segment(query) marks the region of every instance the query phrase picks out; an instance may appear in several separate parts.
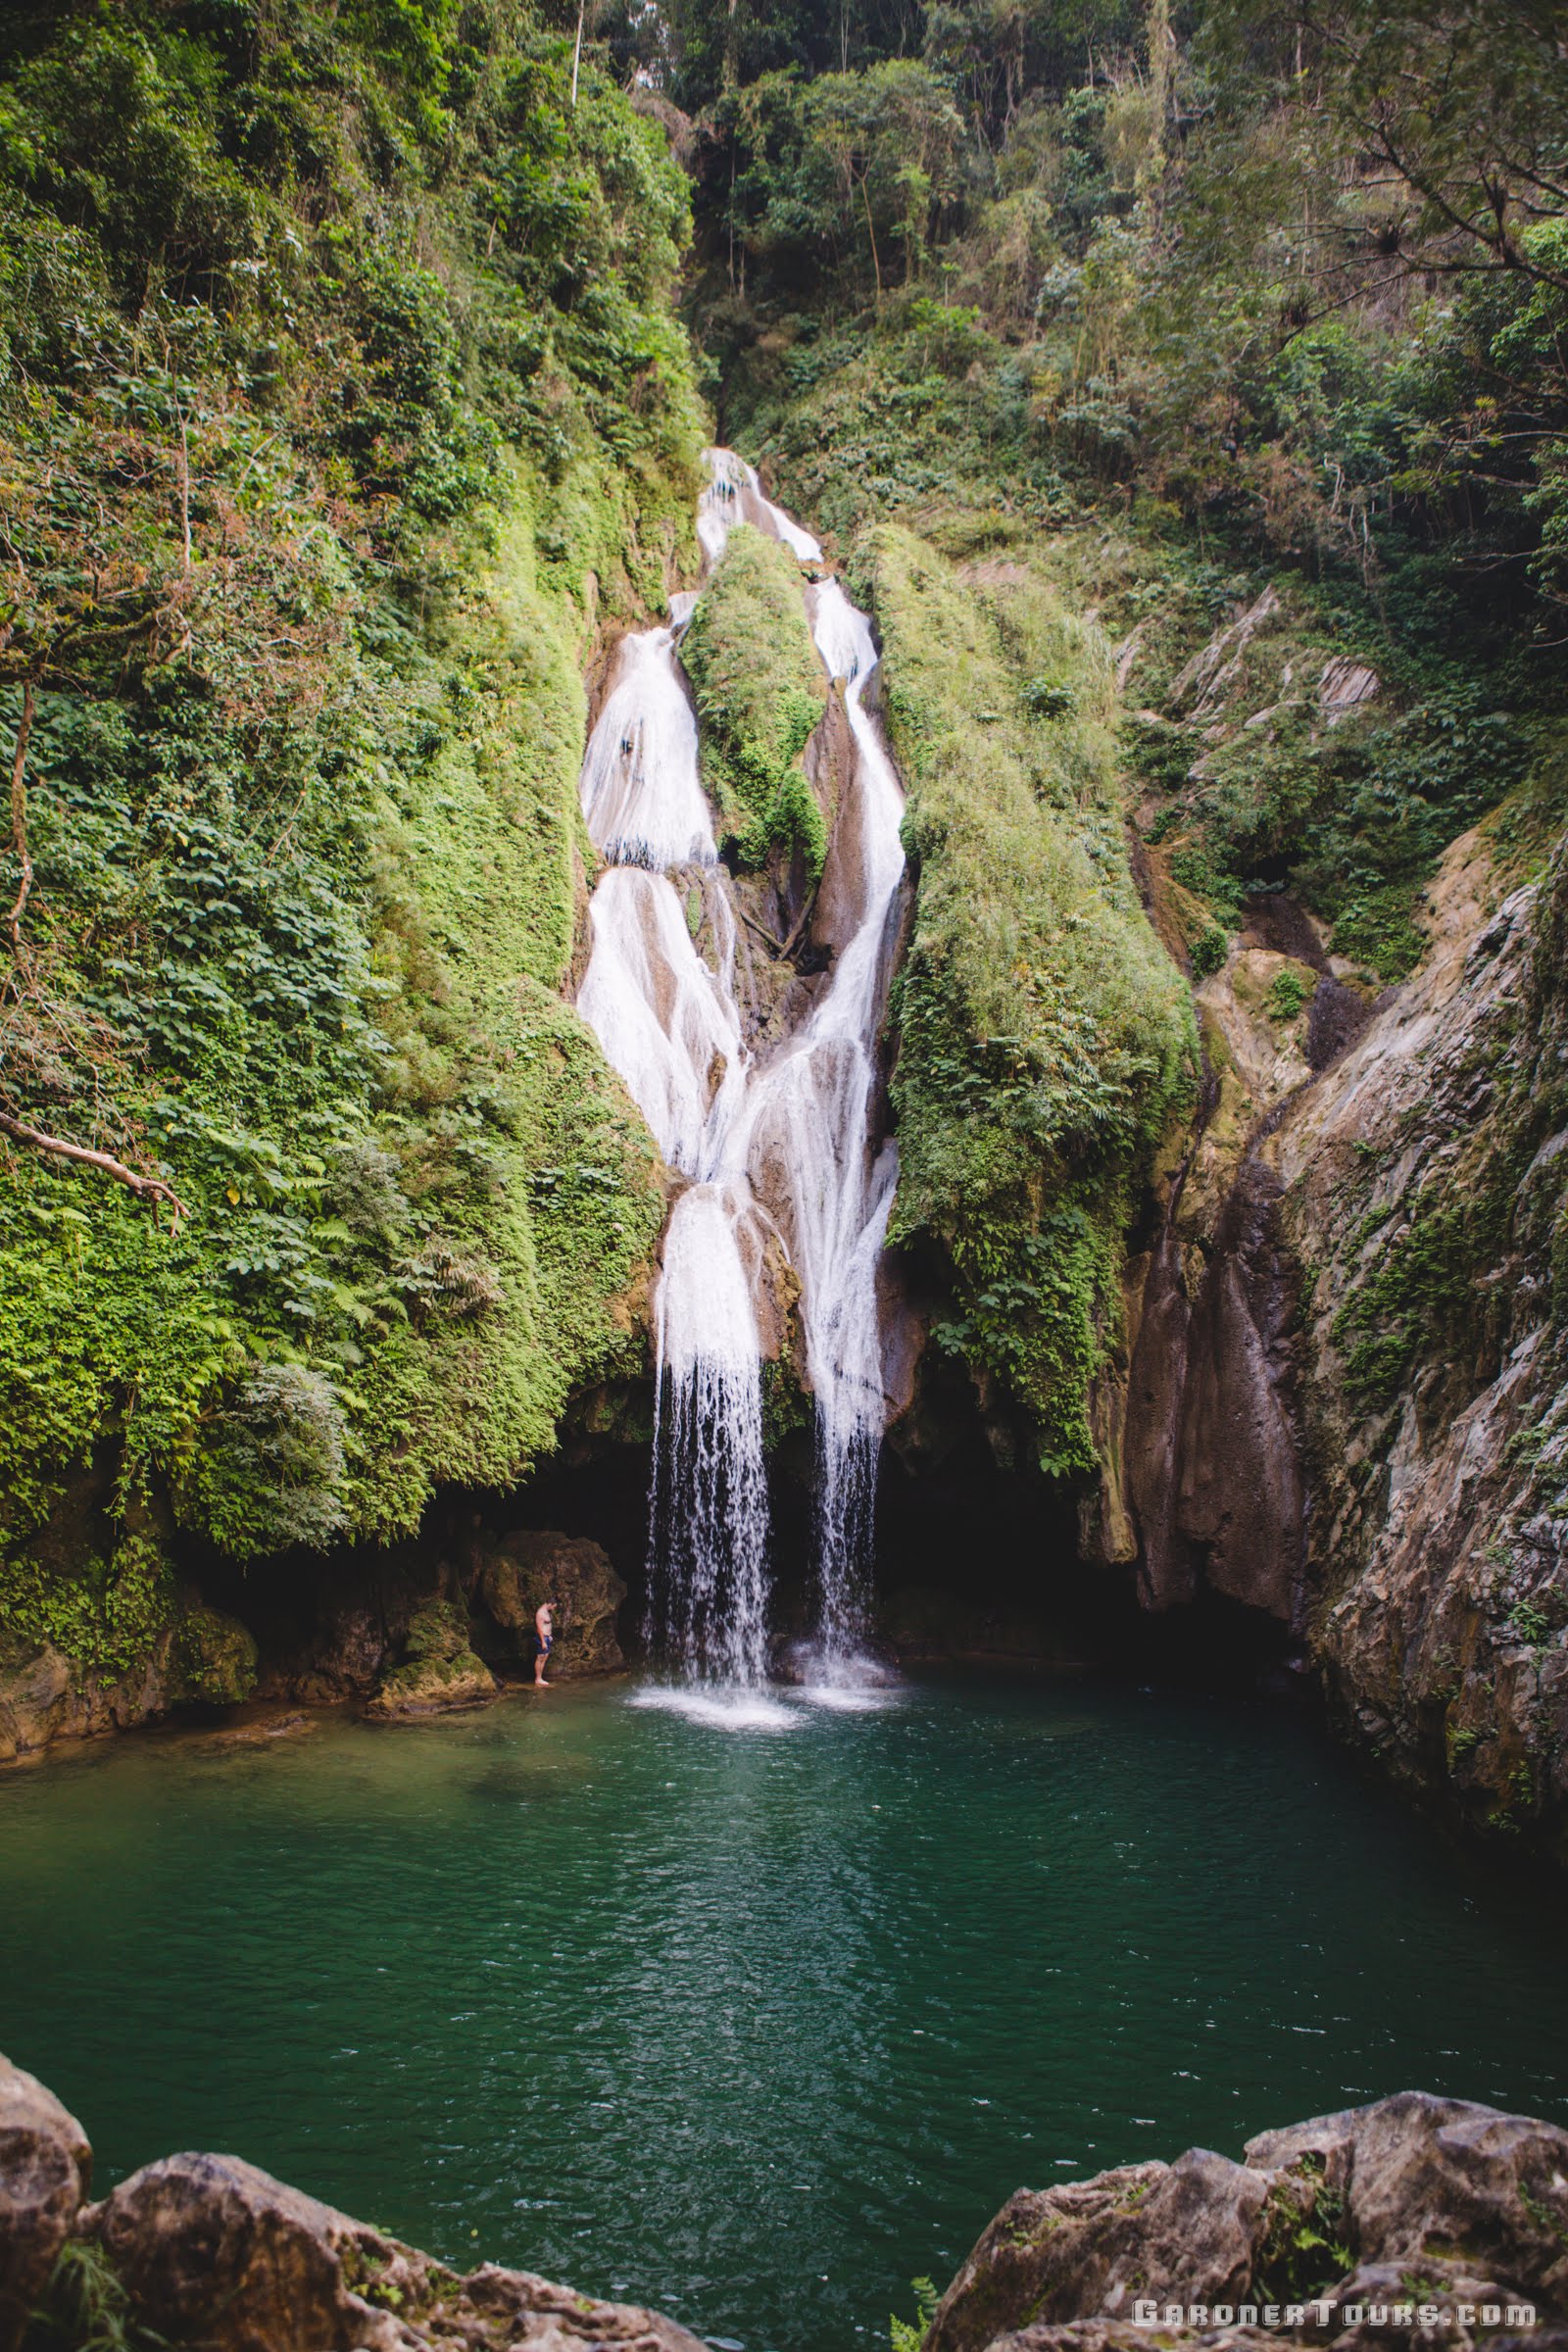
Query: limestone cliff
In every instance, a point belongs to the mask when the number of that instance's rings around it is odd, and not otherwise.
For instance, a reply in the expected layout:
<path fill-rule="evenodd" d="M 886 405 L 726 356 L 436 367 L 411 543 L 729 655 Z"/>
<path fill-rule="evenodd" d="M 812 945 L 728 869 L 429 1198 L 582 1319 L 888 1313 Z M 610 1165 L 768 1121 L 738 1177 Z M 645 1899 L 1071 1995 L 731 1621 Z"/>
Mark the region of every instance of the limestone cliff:
<path fill-rule="evenodd" d="M 1300 1400 L 1311 1512 L 1307 1523 L 1308 1633 L 1332 1692 L 1364 1740 L 1404 1777 L 1445 1787 L 1471 1812 L 1501 1828 L 1537 1827 L 1561 1847 L 1568 1838 L 1568 1396 L 1563 1311 L 1563 1152 L 1568 1146 L 1568 863 L 1560 847 L 1540 878 L 1510 891 L 1485 835 L 1456 843 L 1432 893 L 1433 951 L 1422 968 L 1283 1124 L 1272 1148 L 1282 1186 L 1281 1232 L 1301 1272 Z"/>
<path fill-rule="evenodd" d="M 1195 984 L 1206 1059 L 1203 1104 L 1159 1194 L 1150 1246 L 1127 1264 L 1127 1339 L 1099 1398 L 1106 1478 L 1086 1518 L 1092 1553 L 1135 1561 L 1144 1604 L 1163 1610 L 1206 1587 L 1278 1619 L 1304 1644 L 1348 1729 L 1408 1782 L 1441 1793 L 1479 1824 L 1563 1842 L 1568 1825 L 1568 1581 L 1564 1565 L 1564 1453 L 1568 1439 L 1562 1246 L 1563 1152 L 1568 1135 L 1563 961 L 1568 866 L 1543 793 L 1519 799 L 1451 844 L 1423 897 L 1420 962 L 1396 987 L 1328 949 L 1327 928 L 1283 891 L 1252 896 L 1218 969 Z M 1270 720 L 1266 682 L 1225 702 L 1266 610 L 1261 599 L 1182 673 L 1218 745 Z M 1177 954 L 1192 923 L 1166 856 L 1152 849 L 1143 877 L 1157 921 Z M 1316 723 L 1325 731 L 1369 698 L 1377 682 L 1333 674 Z"/>

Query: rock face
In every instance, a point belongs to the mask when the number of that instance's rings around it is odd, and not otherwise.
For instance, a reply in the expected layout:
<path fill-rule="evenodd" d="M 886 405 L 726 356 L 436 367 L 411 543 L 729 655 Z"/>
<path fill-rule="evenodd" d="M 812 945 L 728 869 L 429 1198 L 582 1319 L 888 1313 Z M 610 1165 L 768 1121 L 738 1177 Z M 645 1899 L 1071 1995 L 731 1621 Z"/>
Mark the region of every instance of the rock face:
<path fill-rule="evenodd" d="M 1540 881 L 1509 892 L 1483 835 L 1455 843 L 1431 893 L 1433 949 L 1425 965 L 1282 1124 L 1277 1145 L 1283 1232 L 1302 1271 L 1299 1396 L 1312 1510 L 1308 1522 L 1309 1638 L 1346 1724 L 1401 1777 L 1442 1790 L 1480 1823 L 1534 1832 L 1568 1856 L 1568 1327 L 1563 1212 L 1568 1139 L 1568 860 L 1561 849 Z"/>
<path fill-rule="evenodd" d="M 535 1611 L 546 1599 L 556 1602 L 556 1641 L 551 1662 L 551 1677 L 612 1672 L 624 1663 L 615 1634 L 616 1617 L 627 1589 L 597 1543 L 557 1532 L 514 1531 L 501 1537 L 484 1554 L 480 1586 L 484 1606 L 503 1634 L 511 1655 L 531 1662 Z"/>
<path fill-rule="evenodd" d="M 191 1598 L 137 1664 L 118 1676 L 81 1670 L 49 1642 L 0 1670 L 0 1764 L 23 1761 L 40 1754 L 57 1740 L 89 1738 L 158 1720 L 181 1705 L 229 1705 L 248 1698 L 258 1677 L 255 1640 L 238 1620 Z"/>
<path fill-rule="evenodd" d="M 90 2185 L 91 2151 L 80 2126 L 41 2083 L 0 2056 L 0 2352 L 14 2352 Z"/>
<path fill-rule="evenodd" d="M 91 2155 L 79 2129 L 41 2086 L 0 2059 L 0 2352 L 14 2352 L 27 2313 L 48 2298 L 50 2270 L 67 2238 L 93 2243 L 106 2258 L 131 2323 L 156 2338 L 200 2344 L 205 2352 L 500 2352 L 501 2347 L 563 2352 L 573 2346 L 626 2347 L 626 2352 L 700 2352 L 698 2340 L 669 2320 L 641 2308 L 597 2302 L 531 2275 L 487 2265 L 464 2277 L 230 2156 L 180 2154 L 142 2168 L 97 2205 L 85 2205 Z"/>
<path fill-rule="evenodd" d="M 1506 835 L 1482 827 L 1451 845 L 1427 895 L 1428 955 L 1408 982 L 1383 993 L 1326 952 L 1317 925 L 1285 896 L 1257 899 L 1224 964 L 1196 990 L 1209 1075 L 1202 1115 L 1164 1184 L 1152 1241 L 1126 1268 L 1128 1344 L 1096 1401 L 1105 1477 L 1085 1507 L 1085 1550 L 1101 1560 L 1134 1562 L 1145 1606 L 1163 1610 L 1208 1588 L 1286 1623 L 1311 1655 L 1344 1727 L 1406 1782 L 1442 1796 L 1478 1826 L 1531 1834 L 1568 1859 L 1568 1267 L 1562 1207 L 1568 1172 L 1568 840 L 1528 880 Z"/>
<path fill-rule="evenodd" d="M 250 1624 L 208 1602 L 189 1585 L 180 1590 L 176 1612 L 134 1667 L 117 1676 L 93 1673 L 46 1642 L 33 1647 L 0 1638 L 0 1766 L 36 1758 L 57 1742 L 153 1724 L 178 1709 L 228 1707 L 252 1698 L 287 1704 L 356 1703 L 374 1721 L 414 1720 L 481 1703 L 498 1694 L 497 1671 L 531 1667 L 533 1612 L 546 1597 L 558 1601 L 554 1673 L 579 1675 L 617 1671 L 624 1663 L 616 1639 L 616 1617 L 627 1591 L 599 1544 L 559 1532 L 515 1530 L 498 1537 L 454 1512 L 420 1543 L 336 1555 L 324 1575 L 318 1555 L 293 1554 L 234 1593 Z"/>
<path fill-rule="evenodd" d="M 1386 2306 L 1412 2305 L 1407 2337 L 1421 2305 L 1435 2313 L 1421 2336 L 1453 2345 L 1521 2340 L 1543 2352 L 1568 2345 L 1568 2132 L 1475 2104 L 1410 2092 L 1253 2138 L 1242 2163 L 1194 2149 L 1172 2164 L 1141 2163 L 1042 2192 L 1018 2191 L 999 2213 L 941 2300 L 922 2352 L 975 2352 L 1004 2344 L 1009 2352 L 1129 2352 L 1132 2345 L 1332 2343 L 1348 2352 L 1389 2335 Z"/>

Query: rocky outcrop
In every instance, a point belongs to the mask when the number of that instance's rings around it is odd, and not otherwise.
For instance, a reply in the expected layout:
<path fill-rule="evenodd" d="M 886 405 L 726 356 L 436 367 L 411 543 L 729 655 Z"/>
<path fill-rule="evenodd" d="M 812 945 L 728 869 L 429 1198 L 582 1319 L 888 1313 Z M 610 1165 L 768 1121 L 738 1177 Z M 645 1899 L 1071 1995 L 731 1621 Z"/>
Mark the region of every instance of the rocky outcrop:
<path fill-rule="evenodd" d="M 499 1687 L 493 1674 L 472 1649 L 466 1610 L 452 1600 L 432 1600 L 414 1613 L 405 1639 L 403 1660 L 385 1674 L 364 1708 L 368 1718 L 378 1721 L 408 1720 L 483 1704 L 498 1694 Z"/>
<path fill-rule="evenodd" d="M 569 2352 L 569 2347 L 624 2347 L 626 2352 L 701 2352 L 696 2338 L 670 2321 L 642 2308 L 598 2302 L 529 2274 L 487 2265 L 465 2276 L 227 2156 L 184 2153 L 145 2166 L 95 2206 L 86 2203 L 92 2157 L 79 2129 L 41 2086 L 0 2058 L 0 2352 L 14 2352 L 28 2312 L 57 2305 L 71 2290 L 60 2257 L 96 2248 L 95 2296 L 120 2324 L 94 2340 L 122 2341 L 126 2322 L 144 2340 L 199 2343 L 205 2352 L 274 2352 L 286 2345 L 316 2352 Z M 76 2331 L 50 2340 L 82 2341 Z"/>
<path fill-rule="evenodd" d="M 178 1617 L 156 1637 L 144 1657 L 119 1675 L 79 1668 L 47 1641 L 0 1670 L 0 1764 L 36 1758 L 57 1740 L 85 1739 L 160 1720 L 180 1706 L 227 1706 L 249 1697 L 257 1681 L 257 1646 L 248 1629 L 232 1617 L 192 1598 L 182 1605 Z"/>
<path fill-rule="evenodd" d="M 1449 2345 L 1526 2340 L 1540 2352 L 1568 2345 L 1568 2132 L 1466 2102 L 1408 2092 L 1251 2139 L 1241 2162 L 1193 2148 L 1174 2163 L 1139 2163 L 1041 2192 L 1017 2191 L 990 2225 L 942 2299 L 924 2338 L 924 2352 L 1130 2352 L 1134 2345 L 1332 2343 L 1345 2352 L 1387 2338 L 1392 2328 Z"/>
<path fill-rule="evenodd" d="M 91 2151 L 80 2126 L 40 2082 L 0 2056 L 0 2352 L 15 2352 L 90 2186 Z"/>
<path fill-rule="evenodd" d="M 1446 1792 L 1477 1821 L 1541 1834 L 1568 1854 L 1568 1356 L 1562 1205 L 1568 1140 L 1568 858 L 1561 848 L 1541 880 L 1510 891 L 1484 833 L 1454 844 L 1430 894 L 1430 957 L 1281 1128 L 1277 1148 L 1283 1231 L 1302 1270 L 1301 1410 L 1312 1503 L 1308 1529 L 1312 1645 L 1347 1723 L 1400 1776 Z"/>
<path fill-rule="evenodd" d="M 625 1663 L 616 1637 L 616 1619 L 627 1591 L 600 1544 L 556 1531 L 517 1531 L 504 1535 L 483 1551 L 479 1588 L 485 1607 L 503 1637 L 510 1656 L 531 1662 L 535 1612 L 547 1599 L 555 1604 L 556 1641 L 551 1663 L 552 1677 L 612 1672 Z"/>
<path fill-rule="evenodd" d="M 497 1536 L 470 1512 L 453 1505 L 421 1543 L 337 1553 L 324 1568 L 318 1554 L 285 1554 L 262 1580 L 212 1575 L 213 1590 L 243 1607 L 248 1623 L 205 1600 L 191 1584 L 180 1588 L 175 1613 L 135 1665 L 116 1675 L 95 1672 L 49 1643 L 7 1642 L 0 1624 L 0 1765 L 35 1759 L 56 1743 L 154 1724 L 183 1710 L 206 1713 L 252 1699 L 288 1706 L 352 1703 L 376 1722 L 410 1721 L 483 1703 L 496 1695 L 506 1675 L 531 1669 L 534 1611 L 546 1597 L 557 1601 L 555 1673 L 571 1676 L 618 1671 L 624 1664 L 615 1630 L 627 1590 L 600 1544 L 557 1531 L 514 1530 Z"/>
<path fill-rule="evenodd" d="M 1304 1481 L 1295 1430 L 1296 1274 L 1280 1231 L 1280 1182 L 1273 1143 L 1294 1103 L 1369 1017 L 1366 995 L 1334 970 L 1311 917 L 1288 899 L 1254 900 L 1226 963 L 1196 990 L 1207 1072 L 1199 1116 L 1177 1165 L 1163 1178 L 1152 1246 L 1129 1260 L 1124 1276 L 1127 1341 L 1098 1397 L 1108 1473 L 1086 1510 L 1085 1539 L 1092 1557 L 1136 1561 L 1141 1600 L 1155 1612 L 1193 1600 L 1200 1585 L 1296 1627 L 1305 1610 Z"/>

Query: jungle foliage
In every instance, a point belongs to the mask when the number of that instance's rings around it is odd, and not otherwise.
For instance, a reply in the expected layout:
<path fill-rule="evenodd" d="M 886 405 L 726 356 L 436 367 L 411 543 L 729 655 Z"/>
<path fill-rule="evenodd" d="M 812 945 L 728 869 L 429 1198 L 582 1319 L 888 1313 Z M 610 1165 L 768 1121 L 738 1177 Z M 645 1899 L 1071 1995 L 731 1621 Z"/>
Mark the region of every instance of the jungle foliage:
<path fill-rule="evenodd" d="M 809 880 L 819 880 L 828 843 L 824 818 L 803 771 L 802 753 L 826 705 L 826 684 L 804 612 L 799 563 L 786 547 L 744 522 L 732 529 L 719 569 L 700 600 L 680 648 L 703 722 L 703 774 L 719 813 L 720 847 L 745 866 L 760 867 L 775 847 L 789 858 L 799 853 Z"/>
<path fill-rule="evenodd" d="M 1238 0 L 1113 0 L 1070 12 L 1051 0 L 938 0 L 898 11 L 845 4 L 815 49 L 784 53 L 789 11 L 755 0 L 725 55 L 726 10 L 690 0 L 664 71 L 698 121 L 701 283 L 693 312 L 720 390 L 725 430 L 764 460 L 779 490 L 845 544 L 881 514 L 968 544 L 978 517 L 1000 546 L 1051 532 L 1060 569 L 1130 651 L 1131 757 L 1150 797 L 1143 820 L 1187 860 L 1206 915 L 1227 926 L 1250 888 L 1290 885 L 1343 931 L 1337 944 L 1390 978 L 1409 966 L 1419 887 L 1446 842 L 1520 783 L 1563 696 L 1560 650 L 1568 625 L 1568 76 L 1551 9 L 1488 0 L 1445 10 L 1316 0 L 1280 12 Z M 1205 749 L 1167 691 L 1191 655 L 1272 581 L 1285 583 L 1277 664 L 1355 660 L 1381 681 L 1377 704 L 1326 731 L 1301 695 L 1276 737 L 1244 745 L 1228 781 L 1198 772 Z"/>
<path fill-rule="evenodd" d="M 0 719 L 14 778 L 0 1001 L 0 1494 L 21 1630 L 91 1652 L 92 1629 L 51 1622 L 25 1544 L 87 1458 L 110 1464 L 104 1557 L 82 1566 L 110 1625 L 121 1576 L 140 1575 L 148 1494 L 197 1538 L 239 1556 L 414 1528 L 436 1481 L 504 1486 L 549 1446 L 569 1389 L 615 1361 L 662 1209 L 650 1143 L 562 992 L 586 844 L 576 807 L 585 660 L 601 618 L 658 608 L 689 548 L 701 423 L 685 340 L 669 302 L 688 228 L 688 190 L 663 138 L 591 59 L 573 66 L 571 18 L 520 0 L 190 0 L 190 5 L 61 5 L 8 11 L 0 42 Z"/>
<path fill-rule="evenodd" d="M 909 531 L 889 525 L 871 534 L 861 562 L 884 636 L 886 721 L 909 793 L 906 837 L 918 883 L 914 927 L 894 1002 L 900 1179 L 890 1239 L 906 1245 L 937 1241 L 955 1274 L 955 1312 L 935 1327 L 936 1342 L 1002 1384 L 1028 1415 L 1040 1468 L 1052 1476 L 1095 1468 L 1089 1389 L 1119 1334 L 1121 1246 L 1140 1178 L 1174 1112 L 1191 1103 L 1198 1046 L 1185 986 L 1150 927 L 1128 874 L 1112 738 L 1113 683 L 1104 640 L 1068 613 L 1048 582 L 1014 564 L 1003 580 L 966 577 Z"/>

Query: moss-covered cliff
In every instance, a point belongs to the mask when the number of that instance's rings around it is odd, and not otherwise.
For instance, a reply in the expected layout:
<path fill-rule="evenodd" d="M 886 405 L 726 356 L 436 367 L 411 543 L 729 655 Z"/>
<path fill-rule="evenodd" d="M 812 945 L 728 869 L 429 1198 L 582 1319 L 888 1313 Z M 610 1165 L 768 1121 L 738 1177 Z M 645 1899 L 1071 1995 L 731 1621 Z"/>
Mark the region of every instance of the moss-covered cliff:
<path fill-rule="evenodd" d="M 1039 1469 L 1056 1478 L 1098 1467 L 1090 1411 L 1092 1384 L 1122 1342 L 1118 1270 L 1141 1181 L 1168 1125 L 1192 1099 L 1197 1049 L 1184 982 L 1152 931 L 1128 873 L 1121 785 L 1110 735 L 1116 697 L 1108 650 L 1099 633 L 1072 617 L 1028 557 L 956 564 L 902 527 L 872 531 L 857 557 L 883 636 L 886 718 L 910 797 L 905 830 L 916 886 L 912 930 L 892 1011 L 897 1040 L 893 1086 L 901 1173 L 889 1239 L 933 1248 L 951 1274 L 952 1307 L 932 1336 L 1020 1411 Z"/>
<path fill-rule="evenodd" d="M 730 534 L 721 564 L 695 610 L 681 646 L 682 662 L 691 680 L 703 725 L 704 782 L 718 810 L 720 844 L 742 866 L 759 867 L 776 851 L 786 864 L 799 858 L 806 880 L 819 880 L 827 846 L 826 822 L 803 772 L 802 754 L 823 711 L 827 687 L 803 610 L 799 562 L 783 544 L 742 521 Z"/>
<path fill-rule="evenodd" d="M 659 605 L 688 556 L 701 422 L 669 291 L 687 230 L 687 191 L 659 125 L 642 119 L 542 8 L 298 4 L 281 9 L 33 8 L 0 35 L 0 273 L 6 292 L 0 409 L 0 719 L 14 781 L 0 1016 L 0 1492 L 6 1639 L 112 1675 L 143 1658 L 177 1610 L 170 1533 L 239 1557 L 412 1530 L 438 1482 L 506 1487 L 549 1446 L 567 1394 L 622 1361 L 662 1206 L 651 1144 L 588 1033 L 562 1002 L 586 849 L 576 806 L 586 661 L 603 626 Z"/>

